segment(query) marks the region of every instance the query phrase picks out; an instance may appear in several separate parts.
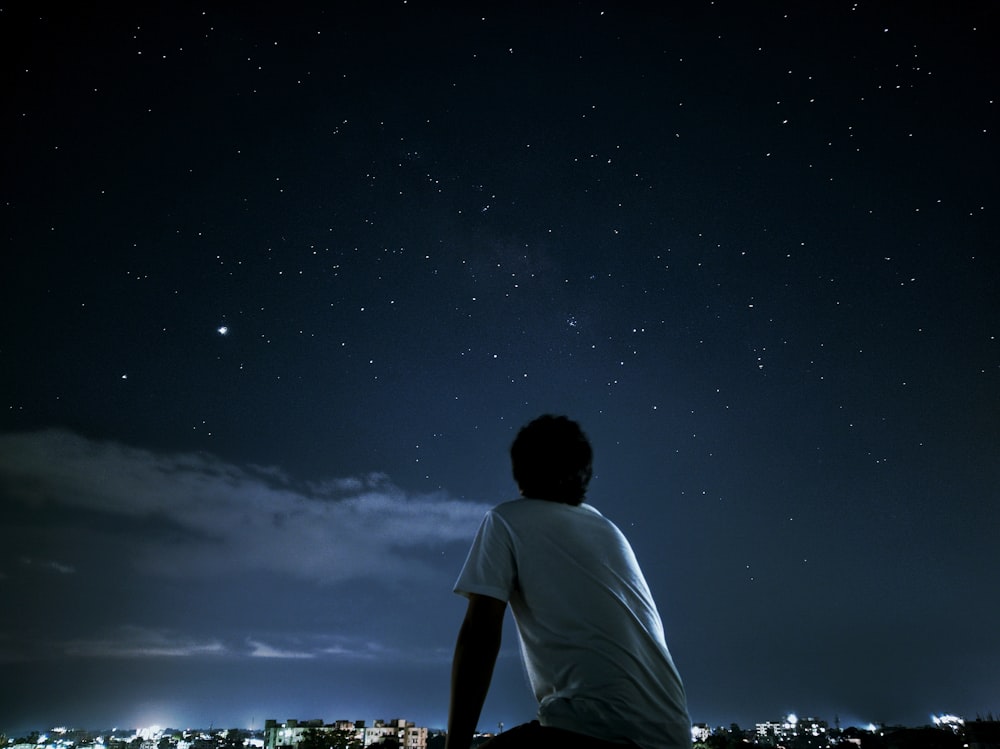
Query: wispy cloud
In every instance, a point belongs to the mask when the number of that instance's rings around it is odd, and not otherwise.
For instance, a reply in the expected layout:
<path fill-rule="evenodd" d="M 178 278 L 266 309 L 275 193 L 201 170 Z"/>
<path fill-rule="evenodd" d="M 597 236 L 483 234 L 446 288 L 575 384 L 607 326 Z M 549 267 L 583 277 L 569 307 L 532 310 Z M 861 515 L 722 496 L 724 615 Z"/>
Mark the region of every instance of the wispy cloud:
<path fill-rule="evenodd" d="M 326 659 L 343 662 L 397 664 L 446 664 L 450 662 L 453 652 L 450 641 L 446 647 L 415 648 L 411 647 L 403 648 L 393 644 L 356 636 L 304 635 L 292 636 L 270 635 L 265 643 L 262 639 L 247 639 L 251 656 L 273 658 L 305 658 Z"/>
<path fill-rule="evenodd" d="M 65 564 L 52 560 L 40 560 L 28 557 L 21 557 L 19 561 L 22 566 L 35 568 L 60 574 L 75 574 L 76 570 L 73 566 Z"/>
<path fill-rule="evenodd" d="M 421 662 L 443 662 L 451 656 L 451 651 L 434 651 L 428 652 L 417 649 L 402 650 L 385 643 L 354 637 L 336 637 L 333 642 L 322 643 L 319 651 L 323 656 L 346 661 L 379 661 L 388 663 Z"/>
<path fill-rule="evenodd" d="M 198 640 L 165 630 L 156 630 L 139 627 L 123 626 L 118 629 L 111 638 L 79 640 L 66 643 L 63 649 L 66 655 L 71 656 L 113 658 L 217 656 L 229 654 L 229 650 L 220 640 Z"/>
<path fill-rule="evenodd" d="M 145 537 L 135 564 L 145 571 L 192 580 L 212 575 L 273 572 L 325 583 L 362 579 L 390 581 L 411 580 L 430 574 L 430 552 L 444 544 L 469 541 L 487 506 L 451 499 L 443 494 L 407 494 L 382 474 L 342 478 L 298 486 L 280 468 L 235 465 L 205 453 L 156 453 L 111 442 L 94 441 L 61 429 L 0 435 L 0 487 L 8 500 L 32 507 L 53 505 L 88 511 L 106 517 L 140 520 L 162 531 Z M 65 565 L 51 568 L 68 574 L 73 568 Z"/>
<path fill-rule="evenodd" d="M 122 625 L 109 630 L 104 636 L 77 639 L 53 644 L 48 655 L 54 657 L 125 658 L 129 659 L 214 657 L 307 660 L 311 659 L 375 663 L 447 663 L 452 655 L 451 648 L 405 649 L 372 640 L 357 637 L 301 634 L 291 635 L 275 633 L 228 642 L 224 637 L 193 637 L 172 629 Z M 0 661 L 16 659 L 10 653 L 5 659 L 0 653 Z"/>
<path fill-rule="evenodd" d="M 256 640 L 248 640 L 248 645 L 251 647 L 250 656 L 264 658 L 293 659 L 299 659 L 314 658 L 316 654 L 309 651 L 281 649 Z"/>

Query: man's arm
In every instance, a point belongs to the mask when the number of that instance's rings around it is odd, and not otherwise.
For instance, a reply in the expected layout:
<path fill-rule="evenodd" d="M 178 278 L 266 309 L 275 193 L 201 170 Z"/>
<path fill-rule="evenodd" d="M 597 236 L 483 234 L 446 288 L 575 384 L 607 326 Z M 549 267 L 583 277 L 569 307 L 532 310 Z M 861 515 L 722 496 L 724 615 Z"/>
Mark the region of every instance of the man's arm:
<path fill-rule="evenodd" d="M 506 602 L 484 595 L 470 594 L 467 610 L 457 638 L 452 668 L 450 705 L 446 749 L 469 749 L 489 687 L 500 646 Z"/>

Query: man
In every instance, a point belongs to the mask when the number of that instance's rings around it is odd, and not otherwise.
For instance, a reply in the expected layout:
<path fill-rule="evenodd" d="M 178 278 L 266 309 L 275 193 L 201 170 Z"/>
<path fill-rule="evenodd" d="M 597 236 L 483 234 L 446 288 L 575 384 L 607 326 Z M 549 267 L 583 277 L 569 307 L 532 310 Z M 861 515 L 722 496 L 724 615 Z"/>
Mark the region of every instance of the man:
<path fill-rule="evenodd" d="M 498 505 L 485 516 L 454 590 L 468 598 L 468 608 L 458 636 L 453 663 L 447 749 L 469 749 L 498 656 L 505 608 L 510 603 L 520 638 L 525 669 L 539 705 L 537 720 L 498 735 L 489 742 L 489 749 L 619 749 L 623 745 L 648 749 L 690 747 L 691 735 L 683 686 L 664 639 L 661 620 L 629 543 L 619 529 L 583 500 L 592 472 L 592 449 L 579 425 L 563 416 L 543 415 L 520 430 L 511 448 L 512 470 L 522 498 Z"/>

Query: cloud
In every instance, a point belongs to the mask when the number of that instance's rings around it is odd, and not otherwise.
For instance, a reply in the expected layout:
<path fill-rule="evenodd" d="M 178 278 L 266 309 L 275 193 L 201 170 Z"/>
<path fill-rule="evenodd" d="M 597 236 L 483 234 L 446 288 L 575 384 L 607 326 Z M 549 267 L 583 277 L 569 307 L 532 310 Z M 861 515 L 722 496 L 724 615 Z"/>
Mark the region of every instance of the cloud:
<path fill-rule="evenodd" d="M 116 658 L 217 656 L 229 654 L 229 650 L 220 640 L 200 640 L 189 638 L 167 630 L 160 630 L 131 626 L 122 626 L 116 631 L 113 637 L 102 639 L 75 640 L 65 644 L 64 653 L 69 656 Z"/>
<path fill-rule="evenodd" d="M 250 656 L 264 658 L 295 659 L 303 659 L 315 657 L 315 653 L 311 652 L 280 649 L 256 640 L 248 640 L 248 643 L 251 648 Z"/>
<path fill-rule="evenodd" d="M 76 570 L 73 566 L 64 564 L 53 560 L 39 560 L 28 557 L 23 557 L 19 560 L 22 566 L 36 568 L 60 574 L 75 574 Z"/>
<path fill-rule="evenodd" d="M 123 625 L 115 627 L 103 637 L 81 638 L 50 644 L 50 656 L 109 658 L 141 658 L 244 657 L 281 660 L 310 660 L 315 659 L 353 662 L 439 664 L 451 662 L 451 648 L 404 649 L 360 637 L 308 634 L 284 635 L 272 632 L 264 638 L 249 637 L 242 641 L 224 638 L 191 637 L 172 629 Z M 10 653 L 5 659 L 0 648 L 0 662 L 16 659 Z"/>
<path fill-rule="evenodd" d="M 205 453 L 157 453 L 112 442 L 95 441 L 61 429 L 28 433 L 0 434 L 0 489 L 7 500 L 38 510 L 72 508 L 106 520 L 126 521 L 132 541 L 141 536 L 135 565 L 147 572 L 189 580 L 218 575 L 270 572 L 328 584 L 353 580 L 408 581 L 434 574 L 433 557 L 446 544 L 468 544 L 488 506 L 451 499 L 444 494 L 408 494 L 382 474 L 342 478 L 298 486 L 279 468 L 235 465 Z M 51 568 L 66 573 L 73 571 L 68 564 Z M 109 533 L 116 523 L 103 522 Z"/>
<path fill-rule="evenodd" d="M 446 647 L 415 648 L 410 646 L 404 649 L 388 644 L 355 637 L 336 637 L 333 641 L 321 645 L 318 652 L 324 657 L 345 661 L 365 661 L 402 664 L 443 664 L 450 663 L 453 652 L 450 640 Z"/>
<path fill-rule="evenodd" d="M 442 665 L 450 663 L 453 652 L 450 639 L 446 647 L 401 647 L 395 644 L 379 641 L 363 636 L 298 633 L 290 635 L 271 632 L 263 638 L 250 637 L 245 641 L 249 651 L 241 651 L 241 654 L 261 658 L 290 659 L 312 659 L 359 663 Z"/>

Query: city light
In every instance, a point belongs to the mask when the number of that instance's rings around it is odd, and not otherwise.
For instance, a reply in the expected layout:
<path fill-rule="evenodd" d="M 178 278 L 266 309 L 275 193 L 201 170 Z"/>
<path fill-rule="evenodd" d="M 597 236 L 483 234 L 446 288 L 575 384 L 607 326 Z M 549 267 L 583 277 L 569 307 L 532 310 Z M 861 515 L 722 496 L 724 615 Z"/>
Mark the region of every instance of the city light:
<path fill-rule="evenodd" d="M 136 729 L 136 736 L 144 740 L 157 740 L 163 735 L 163 728 L 158 725 L 152 725 L 147 727 Z"/>
<path fill-rule="evenodd" d="M 931 717 L 934 724 L 936 726 L 944 728 L 948 728 L 957 733 L 965 724 L 965 720 L 958 716 L 950 714 L 943 714 L 939 715 L 932 715 Z"/>
<path fill-rule="evenodd" d="M 0 735 L 0 749 L 318 749 L 321 745 L 331 749 L 443 749 L 445 735 L 442 729 L 431 729 L 404 719 L 395 718 L 370 722 L 362 720 L 265 720 L 263 729 L 196 728 L 176 729 L 154 724 L 137 728 L 116 728 L 105 734 L 77 728 L 57 727 L 31 733 L 21 738 Z M 954 746 L 993 746 L 986 739 L 1000 735 L 1000 721 L 991 716 L 967 721 L 960 716 L 949 713 L 931 714 L 927 723 L 919 727 L 854 722 L 842 729 L 839 717 L 831 724 L 818 715 L 788 713 L 775 719 L 758 722 L 748 729 L 735 724 L 713 727 L 703 722 L 691 725 L 691 737 L 696 749 L 707 749 L 716 744 L 715 736 L 752 748 L 771 749 L 794 746 L 800 749 L 830 749 L 834 747 L 864 744 L 863 730 L 877 737 L 887 737 L 898 746 L 926 746 L 929 728 L 957 742 Z M 490 732 L 476 733 L 478 738 L 485 740 L 497 734 Z M 329 736 L 329 742 L 315 741 L 321 735 Z M 500 722 L 498 733 L 504 732 L 504 724 Z M 919 739 L 916 744 L 907 743 Z"/>

